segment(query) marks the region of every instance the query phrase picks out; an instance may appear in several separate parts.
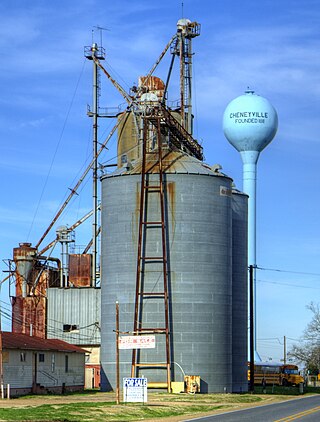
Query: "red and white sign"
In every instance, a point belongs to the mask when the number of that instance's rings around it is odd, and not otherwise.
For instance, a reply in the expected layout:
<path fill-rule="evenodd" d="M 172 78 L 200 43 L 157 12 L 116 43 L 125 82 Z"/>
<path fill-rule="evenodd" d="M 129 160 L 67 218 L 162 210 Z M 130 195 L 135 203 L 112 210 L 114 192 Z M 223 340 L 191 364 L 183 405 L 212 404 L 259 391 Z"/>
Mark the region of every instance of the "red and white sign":
<path fill-rule="evenodd" d="M 141 336 L 120 336 L 119 339 L 119 349 L 136 349 L 155 348 L 155 336 L 153 335 L 145 335 Z"/>

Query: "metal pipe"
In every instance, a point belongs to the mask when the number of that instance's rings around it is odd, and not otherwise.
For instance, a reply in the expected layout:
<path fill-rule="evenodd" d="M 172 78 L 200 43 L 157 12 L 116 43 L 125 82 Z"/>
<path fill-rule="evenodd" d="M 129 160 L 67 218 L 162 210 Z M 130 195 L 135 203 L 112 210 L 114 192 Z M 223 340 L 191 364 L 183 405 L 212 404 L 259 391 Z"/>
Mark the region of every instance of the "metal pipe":
<path fill-rule="evenodd" d="M 89 172 L 93 165 L 94 161 L 98 158 L 100 154 L 104 149 L 106 145 L 109 141 L 117 129 L 120 124 L 121 124 L 124 117 L 122 115 L 110 132 L 106 140 L 102 143 L 100 148 L 97 153 L 96 157 L 94 157 L 76 184 L 71 190 L 71 192 L 67 198 L 58 211 L 48 227 L 34 248 L 38 248 L 53 226 L 68 204 L 72 198 L 77 192 L 77 190 Z"/>
<path fill-rule="evenodd" d="M 32 295 L 34 295 L 36 289 L 39 282 L 41 276 L 45 268 L 45 263 L 46 265 L 47 261 L 51 261 L 56 262 L 58 266 L 58 271 L 60 275 L 61 273 L 61 263 L 60 259 L 53 257 L 50 256 L 54 249 L 55 248 L 53 247 L 48 257 L 41 256 L 37 256 L 37 260 L 43 259 L 46 261 L 45 262 L 40 271 L 33 285 L 31 292 Z M 54 242 L 54 247 L 59 240 L 57 238 Z"/>
<path fill-rule="evenodd" d="M 168 73 L 165 85 L 165 90 L 164 88 L 163 96 L 161 101 L 162 105 L 165 105 L 167 92 L 168 91 L 168 87 L 170 80 L 173 67 L 175 58 L 175 54 L 173 52 L 171 62 L 170 64 Z"/>
<path fill-rule="evenodd" d="M 186 82 L 186 89 L 188 90 L 187 97 L 187 123 L 186 127 L 188 132 L 192 135 L 192 43 L 191 38 L 187 40 L 186 53 L 188 55 L 187 60 L 187 75 L 185 75 L 185 78 L 187 78 Z"/>
<path fill-rule="evenodd" d="M 169 390 L 171 385 L 166 382 L 148 382 L 148 388 L 157 389 L 165 389 Z"/>
<path fill-rule="evenodd" d="M 184 85 L 185 77 L 184 70 L 185 72 L 184 63 L 184 38 L 182 34 L 183 33 L 179 33 L 179 38 L 180 46 L 179 44 L 180 54 L 179 52 L 180 58 L 180 102 L 181 124 L 183 128 L 186 128 L 185 122 L 184 107 L 185 98 L 184 93 Z"/>
<path fill-rule="evenodd" d="M 254 392 L 254 357 L 255 353 L 254 332 L 254 316 L 255 318 L 254 311 L 254 274 L 253 269 L 254 269 L 252 265 L 250 265 L 249 268 L 249 289 L 250 311 L 250 384 L 249 388 L 251 392 Z"/>
<path fill-rule="evenodd" d="M 252 267 L 253 277 L 253 291 L 254 315 L 256 315 L 256 269 L 257 265 L 256 260 L 256 192 L 257 170 L 257 164 L 260 152 L 258 151 L 242 151 L 240 152 L 243 163 L 243 191 L 249 195 L 248 204 L 248 264 Z M 254 344 L 255 354 L 257 354 L 257 324 L 254 324 Z"/>
<path fill-rule="evenodd" d="M 167 51 L 177 36 L 175 33 L 167 44 L 157 60 L 151 69 L 148 73 L 144 81 L 143 86 L 147 87 L 148 82 L 154 71 L 157 67 L 161 61 Z M 140 92 L 136 93 L 139 94 L 139 93 Z"/>
<path fill-rule="evenodd" d="M 131 105 L 133 101 L 133 98 L 128 94 L 127 93 L 116 80 L 112 78 L 108 71 L 104 68 L 98 59 L 93 55 L 93 60 L 94 64 L 100 68 L 111 82 L 116 88 L 124 98 L 127 101 L 128 105 Z M 93 117 L 94 115 L 94 109 L 93 111 Z"/>
<path fill-rule="evenodd" d="M 78 220 L 72 225 L 68 228 L 70 232 L 71 231 L 72 231 L 80 225 L 90 217 L 92 216 L 93 212 L 93 210 L 90 211 L 80 219 Z M 56 239 L 51 242 L 45 247 L 40 251 L 39 250 L 39 255 L 42 255 L 53 246 L 56 244 L 58 239 Z M 100 205 L 98 205 L 98 210 L 100 209 Z M 53 261 L 53 258 L 52 259 Z"/>
<path fill-rule="evenodd" d="M 120 380 L 119 361 L 119 304 L 117 300 L 116 302 L 116 403 L 119 404 L 120 402 Z"/>
<path fill-rule="evenodd" d="M 83 254 L 87 254 L 90 249 L 92 245 L 92 239 L 90 239 L 90 240 L 85 248 L 82 253 Z M 97 230 L 97 236 L 99 235 L 101 231 L 101 227 L 98 227 Z"/>

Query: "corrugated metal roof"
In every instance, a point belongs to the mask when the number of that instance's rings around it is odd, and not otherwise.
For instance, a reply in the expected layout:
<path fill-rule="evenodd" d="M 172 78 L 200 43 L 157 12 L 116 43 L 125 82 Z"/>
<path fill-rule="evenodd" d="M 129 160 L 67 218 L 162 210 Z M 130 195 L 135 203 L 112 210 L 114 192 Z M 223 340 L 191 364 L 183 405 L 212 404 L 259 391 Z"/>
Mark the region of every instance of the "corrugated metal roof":
<path fill-rule="evenodd" d="M 44 339 L 37 337 L 29 336 L 25 334 L 16 333 L 8 332 L 2 332 L 2 345 L 3 349 L 12 349 L 35 350 L 48 350 L 66 352 L 86 353 L 86 351 L 78 346 L 72 345 L 61 340 L 53 339 Z"/>
<path fill-rule="evenodd" d="M 163 165 L 163 170 L 165 173 L 184 174 L 198 174 L 212 176 L 220 176 L 229 177 L 222 173 L 219 173 L 217 169 L 209 166 L 209 165 L 181 151 L 164 150 L 162 163 Z M 107 177 L 111 177 L 127 175 L 141 174 L 142 166 L 142 160 L 140 159 L 134 162 L 128 163 L 128 165 L 116 170 L 112 174 L 108 174 Z M 159 173 L 158 157 L 158 153 L 151 153 L 147 155 L 146 172 L 149 173 Z"/>

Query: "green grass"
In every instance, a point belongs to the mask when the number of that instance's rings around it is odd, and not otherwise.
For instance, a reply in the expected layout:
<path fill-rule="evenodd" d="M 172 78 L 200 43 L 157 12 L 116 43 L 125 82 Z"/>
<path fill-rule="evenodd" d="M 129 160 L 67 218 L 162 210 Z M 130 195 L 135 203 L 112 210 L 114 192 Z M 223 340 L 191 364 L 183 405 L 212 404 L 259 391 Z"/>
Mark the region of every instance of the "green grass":
<path fill-rule="evenodd" d="M 298 386 L 286 386 L 288 387 L 280 386 L 275 386 L 267 385 L 264 391 L 262 386 L 255 386 L 254 389 L 254 393 L 257 394 L 264 394 L 285 395 L 301 395 L 300 391 Z M 303 394 L 319 394 L 320 392 L 320 387 L 304 387 L 303 392 Z"/>
<path fill-rule="evenodd" d="M 201 394 L 193 395 L 177 394 L 179 395 L 174 394 L 166 395 L 162 398 L 160 393 L 158 396 L 157 400 L 161 401 L 178 403 L 179 402 L 184 402 L 189 401 L 187 402 L 208 403 L 221 403 L 222 400 L 225 403 L 230 403 L 234 404 L 241 403 L 253 403 L 258 402 L 263 400 L 262 398 L 255 395 L 249 394 Z"/>
<path fill-rule="evenodd" d="M 0 407 L 0 421 L 67 422 L 115 422 L 138 421 L 147 419 L 164 418 L 181 415 L 189 415 L 196 416 L 201 413 L 212 412 L 216 410 L 227 410 L 238 409 L 241 404 L 262 404 L 270 399 L 270 395 L 280 400 L 290 395 L 299 395 L 299 387 L 277 387 L 267 386 L 265 395 L 261 386 L 255 386 L 255 394 L 248 393 L 244 394 L 198 394 L 194 395 L 184 394 L 152 393 L 148 396 L 148 403 L 144 404 L 138 403 L 122 403 L 118 405 L 114 402 L 114 395 L 104 395 L 100 396 L 103 401 L 94 401 L 90 391 L 70 395 L 70 400 L 74 400 L 79 395 L 79 401 L 65 404 L 59 402 L 60 396 L 51 395 L 46 397 L 52 403 L 39 405 L 39 396 L 24 397 L 12 400 L 12 407 Z M 320 393 L 320 388 L 308 387 L 306 393 Z M 93 392 L 94 396 L 98 396 L 100 392 Z M 21 399 L 27 400 L 22 404 Z"/>
<path fill-rule="evenodd" d="M 55 405 L 41 405 L 36 407 L 0 408 L 0 420 L 5 421 L 12 421 L 73 422 L 134 421 L 164 417 L 175 416 L 190 413 L 194 414 L 202 412 L 208 412 L 223 408 L 225 406 L 195 404 L 187 407 L 181 406 L 145 405 L 136 404 L 134 405 L 123 404 L 117 405 L 114 403 L 78 403 Z"/>

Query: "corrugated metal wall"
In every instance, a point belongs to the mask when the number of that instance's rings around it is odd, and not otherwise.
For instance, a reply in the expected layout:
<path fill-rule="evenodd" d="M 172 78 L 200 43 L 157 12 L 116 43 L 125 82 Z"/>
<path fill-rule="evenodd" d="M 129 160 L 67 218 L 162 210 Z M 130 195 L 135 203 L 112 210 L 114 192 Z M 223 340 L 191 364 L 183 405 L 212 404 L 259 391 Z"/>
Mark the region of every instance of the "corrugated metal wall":
<path fill-rule="evenodd" d="M 101 292 L 99 288 L 71 288 L 67 289 L 53 288 L 47 289 L 47 332 L 48 338 L 53 338 L 60 339 L 72 344 L 83 345 L 97 345 L 101 343 L 100 330 L 100 314 Z M 69 332 L 64 331 L 66 325 L 75 326 L 78 328 Z"/>

